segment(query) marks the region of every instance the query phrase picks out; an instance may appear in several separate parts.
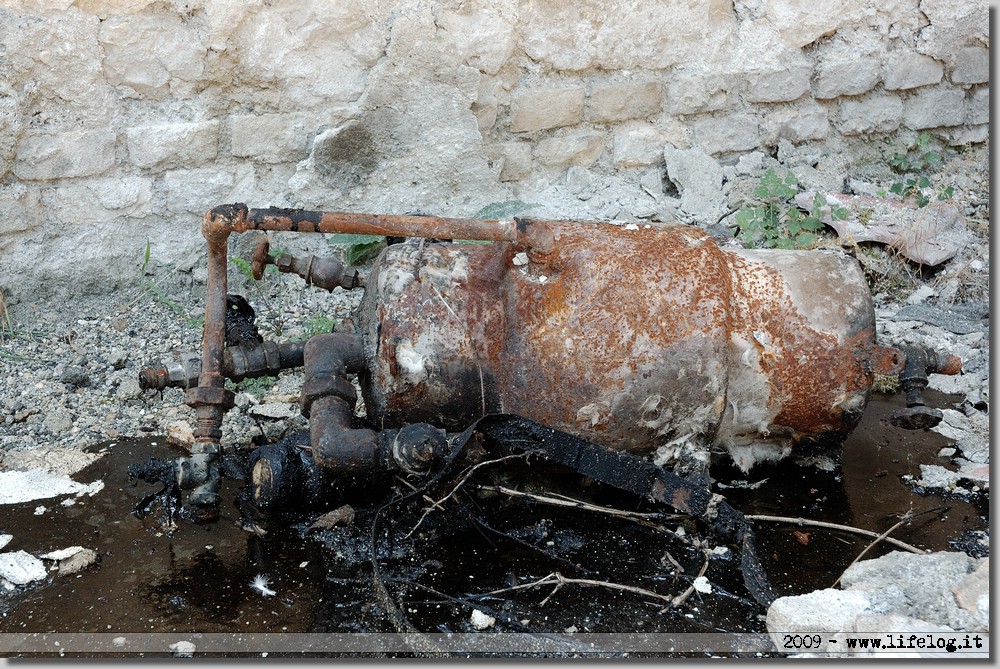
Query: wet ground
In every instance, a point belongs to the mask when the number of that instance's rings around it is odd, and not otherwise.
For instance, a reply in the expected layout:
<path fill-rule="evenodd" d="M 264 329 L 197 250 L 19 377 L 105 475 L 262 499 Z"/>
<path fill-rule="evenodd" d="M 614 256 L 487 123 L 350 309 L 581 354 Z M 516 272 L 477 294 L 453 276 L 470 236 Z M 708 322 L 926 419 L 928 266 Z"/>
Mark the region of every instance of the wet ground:
<path fill-rule="evenodd" d="M 574 632 L 764 632 L 763 609 L 747 595 L 733 550 L 726 551 L 688 519 L 554 467 L 524 467 L 512 462 L 484 469 L 436 512 L 422 516 L 427 503 L 380 513 L 374 534 L 371 526 L 379 509 L 351 499 L 357 513 L 352 526 L 307 530 L 322 510 L 313 510 L 271 522 L 263 539 L 238 528 L 236 507 L 226 503 L 221 521 L 165 532 L 157 513 L 142 519 L 130 513 L 134 505 L 157 486 L 127 480 L 126 466 L 151 458 L 176 456 L 163 439 L 125 440 L 101 447 L 107 455 L 73 477 L 83 483 L 102 478 L 106 488 L 67 507 L 49 499 L 5 508 L 0 530 L 15 537 L 5 550 L 37 554 L 78 545 L 98 551 L 100 562 L 76 575 L 56 577 L 0 595 L 0 633 L 231 633 L 474 632 L 478 629 L 534 634 Z M 840 470 L 832 472 L 792 464 L 755 468 L 749 476 L 724 468 L 712 470 L 720 491 L 744 514 L 804 518 L 831 522 L 882 533 L 909 511 L 919 515 L 891 535 L 924 550 L 953 550 L 969 531 L 988 528 L 987 499 L 965 500 L 915 494 L 899 477 L 919 474 L 919 463 L 949 465 L 935 454 L 950 442 L 933 432 L 907 432 L 888 425 L 887 417 L 902 401 L 900 397 L 872 401 L 861 425 L 844 444 Z M 761 519 L 753 521 L 761 560 L 778 596 L 829 587 L 873 538 L 848 532 Z M 476 490 L 496 483 L 548 498 L 563 494 L 647 516 L 622 517 Z M 703 574 L 713 586 L 711 594 L 689 589 L 714 547 Z M 266 577 L 272 597 L 250 586 L 258 575 Z M 895 548 L 881 543 L 865 556 L 870 559 Z M 374 545 L 381 570 L 374 575 L 369 557 Z M 238 482 L 226 481 L 223 496 L 231 500 Z M 948 398 L 928 393 L 928 404 L 943 406 Z M 49 510 L 38 516 L 34 510 L 43 503 Z M 764 481 L 754 489 L 737 487 Z"/>

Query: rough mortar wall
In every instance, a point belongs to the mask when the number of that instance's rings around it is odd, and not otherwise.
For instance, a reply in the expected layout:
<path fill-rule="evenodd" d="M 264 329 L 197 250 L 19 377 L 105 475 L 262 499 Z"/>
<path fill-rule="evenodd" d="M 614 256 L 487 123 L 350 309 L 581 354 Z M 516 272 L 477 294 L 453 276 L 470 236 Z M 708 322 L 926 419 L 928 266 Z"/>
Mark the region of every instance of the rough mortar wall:
<path fill-rule="evenodd" d="M 832 146 L 924 129 L 956 145 L 988 138 L 988 6 L 965 0 L 745 0 L 667 1 L 629 0 L 402 0 L 394 2 L 300 0 L 0 0 L 0 288 L 8 304 L 135 286 L 147 241 L 157 270 L 196 285 L 204 258 L 199 226 L 203 211 L 227 202 L 339 210 L 469 216 L 492 203 L 532 197 L 537 215 L 633 218 L 651 215 L 647 204 L 592 209 L 581 195 L 573 212 L 546 201 L 546 193 L 570 180 L 581 189 L 591 174 L 616 175 L 634 184 L 664 161 L 664 149 L 698 148 L 722 161 L 753 151 L 773 152 L 780 142 Z"/>

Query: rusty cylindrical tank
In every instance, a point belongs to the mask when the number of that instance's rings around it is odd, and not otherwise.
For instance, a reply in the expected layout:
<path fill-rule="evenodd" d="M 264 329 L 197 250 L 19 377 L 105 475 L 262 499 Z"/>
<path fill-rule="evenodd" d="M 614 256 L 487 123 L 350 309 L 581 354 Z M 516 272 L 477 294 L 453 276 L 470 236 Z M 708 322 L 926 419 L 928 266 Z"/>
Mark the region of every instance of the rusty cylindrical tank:
<path fill-rule="evenodd" d="M 898 372 L 898 350 L 876 345 L 874 313 L 868 288 L 856 261 L 837 251 L 790 251 L 723 248 L 697 228 L 677 225 L 664 227 L 518 220 L 519 238 L 490 244 L 435 244 L 414 240 L 386 248 L 369 275 L 359 317 L 366 365 L 360 379 L 369 417 L 381 428 L 421 421 L 458 431 L 482 414 L 515 413 L 613 449 L 655 455 L 665 461 L 686 449 L 723 449 L 745 470 L 759 459 L 786 456 L 798 441 L 844 436 L 858 423 L 866 406 L 874 373 Z"/>

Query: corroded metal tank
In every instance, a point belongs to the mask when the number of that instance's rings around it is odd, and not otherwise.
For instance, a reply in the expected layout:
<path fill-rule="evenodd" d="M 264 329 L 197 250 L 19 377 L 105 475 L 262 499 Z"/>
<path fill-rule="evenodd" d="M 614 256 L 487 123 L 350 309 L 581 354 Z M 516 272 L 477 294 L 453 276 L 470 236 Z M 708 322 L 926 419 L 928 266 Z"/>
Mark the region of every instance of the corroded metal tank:
<path fill-rule="evenodd" d="M 369 418 L 381 428 L 419 421 L 458 431 L 480 414 L 515 413 L 613 449 L 667 457 L 697 443 L 722 448 L 744 469 L 760 458 L 781 457 L 797 442 L 845 435 L 858 423 L 867 403 L 874 373 L 898 371 L 898 351 L 876 344 L 874 313 L 867 284 L 856 261 L 837 251 L 748 250 L 722 247 L 702 231 L 688 226 L 642 226 L 518 220 L 519 239 L 486 245 L 409 242 L 386 248 L 368 277 L 359 319 L 366 364 L 360 378 Z"/>

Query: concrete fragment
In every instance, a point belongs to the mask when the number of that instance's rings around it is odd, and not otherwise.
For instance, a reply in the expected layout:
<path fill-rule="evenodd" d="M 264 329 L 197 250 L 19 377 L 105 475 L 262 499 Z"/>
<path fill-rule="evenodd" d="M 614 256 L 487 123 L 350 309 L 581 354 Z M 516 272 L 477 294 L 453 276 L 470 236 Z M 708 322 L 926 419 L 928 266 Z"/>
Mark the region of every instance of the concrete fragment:
<path fill-rule="evenodd" d="M 893 551 L 881 557 L 856 563 L 846 570 L 841 579 L 842 586 L 848 591 L 869 591 L 889 587 L 900 588 L 905 594 L 906 606 L 900 613 L 935 624 L 946 625 L 955 629 L 973 629 L 976 624 L 975 616 L 958 606 L 952 592 L 952 585 L 960 582 L 978 566 L 978 561 L 962 552 L 944 551 L 921 555 L 899 551 Z"/>
<path fill-rule="evenodd" d="M 297 405 L 283 403 L 270 402 L 252 406 L 248 410 L 248 414 L 270 419 L 288 419 L 299 415 L 299 410 Z"/>
<path fill-rule="evenodd" d="M 3 459 L 4 467 L 8 470 L 28 471 L 33 470 L 43 470 L 56 475 L 69 476 L 81 470 L 103 456 L 104 452 L 88 452 L 66 448 L 36 446 L 38 447 L 5 451 Z"/>
<path fill-rule="evenodd" d="M 871 601 L 866 592 L 829 589 L 824 589 L 800 595 L 781 597 L 775 600 L 769 608 L 766 615 L 766 626 L 780 648 L 780 635 L 788 633 L 808 633 L 815 632 L 830 633 L 842 630 L 859 615 L 871 612 Z M 813 649 L 817 652 L 828 650 L 827 639 L 824 638 L 822 647 Z"/>
<path fill-rule="evenodd" d="M 478 630 L 485 630 L 495 625 L 496 619 L 478 609 L 474 609 L 470 617 L 470 622 L 473 627 Z"/>
<path fill-rule="evenodd" d="M 4 547 L 13 539 L 13 535 L 7 534 L 0 534 L 0 550 Z"/>
<path fill-rule="evenodd" d="M 31 582 L 44 579 L 47 575 L 44 564 L 41 560 L 22 550 L 8 553 L 0 553 L 0 578 L 14 585 L 24 585 Z"/>
<path fill-rule="evenodd" d="M 681 209 L 705 222 L 713 222 L 718 216 L 724 204 L 722 190 L 723 171 L 718 162 L 700 148 L 682 150 L 668 144 L 664 148 L 664 157 L 667 177 L 677 188 L 680 194 L 680 205 Z"/>
<path fill-rule="evenodd" d="M 99 480 L 88 484 L 82 484 L 72 480 L 68 477 L 50 473 L 42 470 L 31 470 L 29 471 L 8 471 L 0 472 L 0 504 L 16 504 L 41 499 L 45 499 L 67 494 L 92 496 L 104 488 L 104 482 Z"/>
<path fill-rule="evenodd" d="M 167 443 L 190 450 L 195 441 L 193 430 L 187 421 L 178 420 L 167 423 L 164 427 Z"/>

